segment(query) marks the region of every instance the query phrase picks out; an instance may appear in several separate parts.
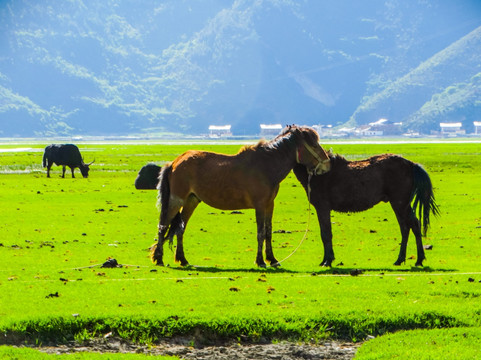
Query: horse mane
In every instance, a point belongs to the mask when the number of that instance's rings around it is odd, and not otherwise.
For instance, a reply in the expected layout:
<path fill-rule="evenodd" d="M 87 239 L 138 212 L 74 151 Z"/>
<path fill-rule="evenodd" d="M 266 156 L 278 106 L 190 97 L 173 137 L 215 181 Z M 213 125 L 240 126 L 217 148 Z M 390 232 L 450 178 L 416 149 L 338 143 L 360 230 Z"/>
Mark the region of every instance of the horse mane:
<path fill-rule="evenodd" d="M 256 151 L 260 151 L 268 153 L 275 151 L 282 151 L 287 153 L 293 149 L 297 147 L 300 138 L 299 136 L 299 132 L 302 128 L 295 125 L 287 125 L 282 131 L 282 132 L 273 139 L 269 141 L 262 139 L 255 145 L 247 145 L 242 147 L 239 151 L 239 153 L 244 152 L 249 150 Z"/>
<path fill-rule="evenodd" d="M 404 161 L 409 161 L 398 155 L 391 154 L 389 153 L 377 155 L 372 156 L 368 158 L 359 160 L 348 160 L 343 156 L 339 154 L 335 154 L 330 151 L 329 150 L 328 155 L 331 161 L 331 167 L 343 165 L 348 166 L 352 168 L 363 168 L 368 166 L 382 163 L 386 160 L 397 158 L 401 159 Z"/>
<path fill-rule="evenodd" d="M 346 164 L 350 162 L 349 160 L 348 160 L 343 156 L 339 154 L 335 154 L 330 150 L 328 153 L 329 158 L 331 162 L 331 166 L 335 164 Z"/>
<path fill-rule="evenodd" d="M 246 145 L 242 146 L 238 152 L 238 154 L 246 151 L 253 150 L 255 151 L 258 148 L 264 146 L 267 142 L 268 141 L 264 139 L 260 139 L 257 144 L 251 145 Z"/>

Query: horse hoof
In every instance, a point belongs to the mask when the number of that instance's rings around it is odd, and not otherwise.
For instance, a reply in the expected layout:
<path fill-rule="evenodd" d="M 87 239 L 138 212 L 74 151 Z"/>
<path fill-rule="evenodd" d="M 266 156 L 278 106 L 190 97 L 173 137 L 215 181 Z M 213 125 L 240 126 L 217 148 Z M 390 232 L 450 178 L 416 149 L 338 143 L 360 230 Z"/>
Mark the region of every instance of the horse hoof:
<path fill-rule="evenodd" d="M 257 263 L 258 267 L 262 268 L 266 268 L 266 264 L 264 263 L 262 264 L 258 264 Z"/>
<path fill-rule="evenodd" d="M 278 262 L 274 262 L 276 263 L 271 263 L 270 266 L 276 268 L 281 266 L 282 265 Z"/>
<path fill-rule="evenodd" d="M 397 266 L 399 266 L 403 264 L 405 262 L 403 261 L 397 260 L 399 261 L 397 261 L 392 265 Z"/>

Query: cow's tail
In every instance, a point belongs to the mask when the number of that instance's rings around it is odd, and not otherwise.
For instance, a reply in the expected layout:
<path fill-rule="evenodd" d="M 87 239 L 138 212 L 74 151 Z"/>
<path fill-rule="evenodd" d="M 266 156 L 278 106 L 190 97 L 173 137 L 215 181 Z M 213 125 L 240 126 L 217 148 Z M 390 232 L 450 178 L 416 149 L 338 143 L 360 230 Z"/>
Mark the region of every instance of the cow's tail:
<path fill-rule="evenodd" d="M 47 165 L 47 152 L 45 149 L 43 156 L 43 167 L 46 167 Z"/>
<path fill-rule="evenodd" d="M 435 216 L 439 216 L 439 208 L 435 201 L 432 184 L 428 174 L 419 164 L 413 164 L 413 178 L 414 182 L 412 195 L 413 205 L 413 212 L 416 217 L 416 210 L 417 212 L 417 217 L 422 228 L 423 235 L 425 236 L 429 227 L 430 221 L 430 212 Z"/>

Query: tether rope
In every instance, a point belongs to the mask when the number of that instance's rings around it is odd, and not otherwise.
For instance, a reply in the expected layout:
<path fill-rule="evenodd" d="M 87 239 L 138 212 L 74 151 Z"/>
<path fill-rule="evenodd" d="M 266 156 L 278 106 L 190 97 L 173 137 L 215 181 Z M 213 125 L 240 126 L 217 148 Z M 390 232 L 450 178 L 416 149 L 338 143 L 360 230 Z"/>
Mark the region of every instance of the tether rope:
<path fill-rule="evenodd" d="M 307 190 L 308 194 L 308 215 L 307 220 L 306 229 L 303 236 L 301 240 L 295 249 L 286 257 L 280 261 L 273 265 L 269 265 L 268 267 L 277 267 L 283 262 L 288 259 L 297 252 L 297 251 L 303 243 L 307 237 L 307 236 L 309 229 L 311 210 L 311 188 L 310 184 L 312 176 L 312 173 L 309 173 L 308 176 Z"/>
<path fill-rule="evenodd" d="M 304 278 L 308 277 L 317 278 L 351 277 L 355 278 L 372 277 L 397 277 L 401 278 L 408 277 L 433 277 L 446 276 L 448 277 L 470 275 L 481 275 L 481 272 L 445 272 L 441 273 L 389 273 L 367 274 L 362 274 L 355 276 L 348 274 L 323 274 L 319 273 L 302 274 L 296 275 L 292 274 L 276 275 L 275 278 Z M 139 278 L 121 278 L 115 279 L 111 278 L 91 279 L 65 279 L 65 282 L 96 282 L 100 281 L 105 282 L 110 281 L 114 282 L 129 281 L 141 281 L 180 280 L 220 280 L 231 279 L 233 276 L 192 276 L 188 277 L 161 277 Z M 58 279 L 35 279 L 35 281 L 29 280 L 17 280 L 14 282 L 22 283 L 45 282 L 58 282 Z"/>

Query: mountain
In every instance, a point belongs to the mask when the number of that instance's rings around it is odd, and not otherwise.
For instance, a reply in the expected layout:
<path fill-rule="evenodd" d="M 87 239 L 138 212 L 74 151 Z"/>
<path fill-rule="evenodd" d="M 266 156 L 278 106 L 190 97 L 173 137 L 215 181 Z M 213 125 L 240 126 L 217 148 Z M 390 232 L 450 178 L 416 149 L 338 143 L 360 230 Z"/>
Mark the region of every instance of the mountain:
<path fill-rule="evenodd" d="M 439 121 L 459 120 L 468 123 L 479 116 L 481 4 L 476 0 L 455 2 L 431 0 L 313 1 L 267 0 L 147 0 L 143 1 L 43 0 L 2 0 L 0 4 L 0 136 L 103 135 L 178 133 L 205 134 L 209 125 L 231 124 L 235 135 L 259 134 L 259 123 L 304 124 L 363 124 L 385 117 L 425 132 L 435 129 Z"/>
<path fill-rule="evenodd" d="M 361 105 L 357 108 L 352 117 L 356 123 L 366 123 L 369 119 L 386 117 L 394 121 L 404 122 L 406 128 L 426 133 L 438 127 L 439 122 L 452 121 L 461 121 L 466 129 L 472 132 L 473 126 L 473 121 L 481 119 L 481 52 L 477 51 L 481 48 L 481 26 L 452 44 L 425 61 L 402 77 L 398 78 L 381 91 L 365 98 Z"/>

